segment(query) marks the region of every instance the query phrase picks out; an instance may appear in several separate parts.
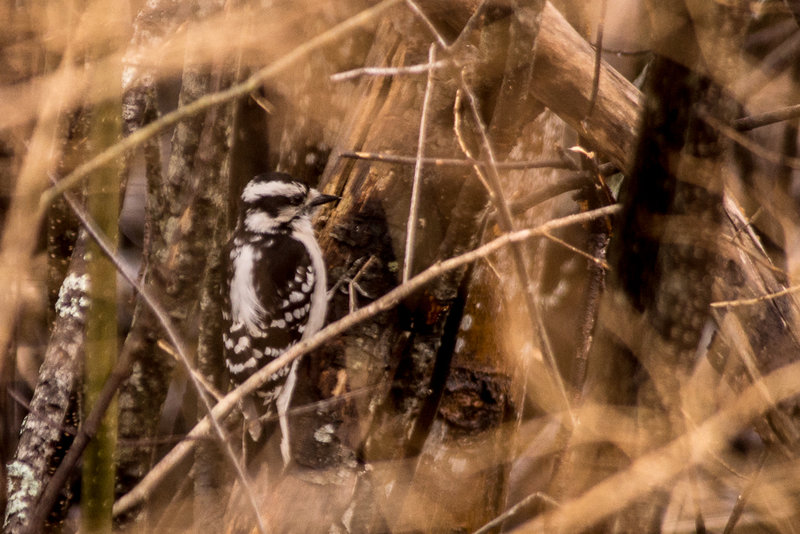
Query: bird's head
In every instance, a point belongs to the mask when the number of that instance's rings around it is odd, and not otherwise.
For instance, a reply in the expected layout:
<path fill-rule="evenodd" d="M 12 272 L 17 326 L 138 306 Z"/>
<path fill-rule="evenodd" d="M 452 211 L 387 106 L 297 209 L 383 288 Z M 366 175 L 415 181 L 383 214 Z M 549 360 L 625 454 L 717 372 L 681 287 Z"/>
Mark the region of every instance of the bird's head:
<path fill-rule="evenodd" d="M 336 196 L 323 194 L 286 174 L 277 172 L 256 175 L 246 186 L 241 194 L 240 211 L 240 223 L 247 231 L 255 233 L 270 233 L 310 218 L 319 206 L 340 199 Z"/>

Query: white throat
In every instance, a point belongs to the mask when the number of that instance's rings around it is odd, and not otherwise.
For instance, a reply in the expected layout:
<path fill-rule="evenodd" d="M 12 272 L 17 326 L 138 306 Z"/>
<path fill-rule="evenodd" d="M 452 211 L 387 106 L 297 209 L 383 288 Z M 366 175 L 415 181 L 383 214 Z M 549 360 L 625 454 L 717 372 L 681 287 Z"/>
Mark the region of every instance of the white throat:
<path fill-rule="evenodd" d="M 245 229 L 251 232 L 260 234 L 271 233 L 277 228 L 276 221 L 265 213 L 260 211 L 253 211 L 247 213 L 244 218 L 243 222 Z"/>

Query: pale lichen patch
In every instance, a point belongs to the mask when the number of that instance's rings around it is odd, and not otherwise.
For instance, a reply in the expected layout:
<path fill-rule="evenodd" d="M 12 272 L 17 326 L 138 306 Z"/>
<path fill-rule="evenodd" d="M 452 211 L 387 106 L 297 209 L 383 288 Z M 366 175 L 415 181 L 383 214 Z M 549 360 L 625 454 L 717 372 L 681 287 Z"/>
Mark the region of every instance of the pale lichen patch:
<path fill-rule="evenodd" d="M 14 460 L 8 464 L 7 469 L 8 491 L 8 502 L 6 512 L 6 521 L 13 517 L 18 517 L 30 508 L 25 504 L 37 500 L 41 491 L 41 482 L 35 475 L 34 470 L 27 464 L 18 460 Z"/>
<path fill-rule="evenodd" d="M 61 286 L 55 308 L 57 314 L 61 317 L 67 318 L 71 317 L 77 320 L 83 320 L 85 312 L 89 305 L 89 300 L 87 296 L 89 288 L 89 274 L 77 275 L 71 272 L 64 280 Z"/>
<path fill-rule="evenodd" d="M 326 424 L 318 428 L 314 433 L 314 439 L 321 443 L 328 443 L 332 442 L 332 435 L 335 430 L 333 424 Z"/>

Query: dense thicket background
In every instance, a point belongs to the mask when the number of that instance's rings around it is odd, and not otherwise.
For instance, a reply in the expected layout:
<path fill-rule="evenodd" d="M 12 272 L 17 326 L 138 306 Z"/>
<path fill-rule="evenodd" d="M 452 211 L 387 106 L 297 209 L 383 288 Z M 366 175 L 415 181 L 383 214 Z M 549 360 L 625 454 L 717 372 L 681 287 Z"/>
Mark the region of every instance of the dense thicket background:
<path fill-rule="evenodd" d="M 2 2 L 0 42 L 0 410 L 4 531 L 417 532 L 525 531 L 546 532 L 794 532 L 800 519 L 798 312 L 798 123 L 800 8 L 796 1 L 622 0 L 423 0 L 347 1 L 149 0 L 121 4 L 95 1 Z M 314 220 L 330 273 L 329 328 L 284 355 L 271 369 L 303 355 L 291 416 L 293 463 L 283 470 L 273 451 L 247 469 L 242 466 L 238 401 L 247 389 L 230 391 L 221 363 L 219 307 L 220 251 L 235 220 L 236 197 L 251 176 L 269 170 L 281 170 L 342 199 Z"/>

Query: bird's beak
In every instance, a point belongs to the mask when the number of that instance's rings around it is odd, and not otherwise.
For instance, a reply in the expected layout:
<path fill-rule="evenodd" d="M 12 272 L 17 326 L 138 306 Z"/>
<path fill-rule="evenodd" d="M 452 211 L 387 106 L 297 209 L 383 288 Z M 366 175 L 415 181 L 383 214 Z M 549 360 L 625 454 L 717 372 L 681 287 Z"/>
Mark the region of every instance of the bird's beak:
<path fill-rule="evenodd" d="M 308 202 L 308 207 L 313 207 L 332 202 L 340 200 L 341 197 L 333 195 L 320 194 Z"/>

